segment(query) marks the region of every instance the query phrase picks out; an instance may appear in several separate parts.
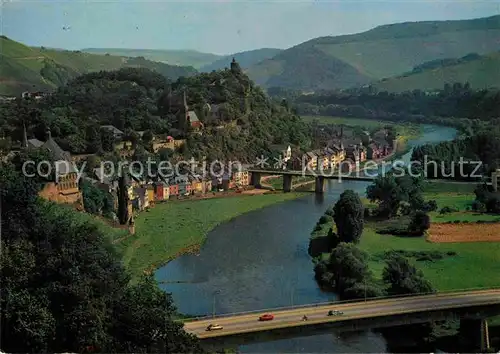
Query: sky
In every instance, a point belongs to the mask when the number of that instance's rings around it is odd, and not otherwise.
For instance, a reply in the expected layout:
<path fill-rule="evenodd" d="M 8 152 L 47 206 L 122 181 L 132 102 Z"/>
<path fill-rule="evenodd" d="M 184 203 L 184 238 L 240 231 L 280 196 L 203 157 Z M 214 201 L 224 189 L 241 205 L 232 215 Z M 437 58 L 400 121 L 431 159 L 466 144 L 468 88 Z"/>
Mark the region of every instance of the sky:
<path fill-rule="evenodd" d="M 179 1 L 158 0 L 154 1 L 110 0 L 105 1 L 93 0 L 1 0 L 0 23 L 2 34 L 28 45 L 76 50 L 86 48 L 182 49 L 190 49 L 217 54 L 227 54 L 259 48 L 288 48 L 313 38 L 361 32 L 383 24 L 411 21 L 468 19 L 500 14 L 500 0 L 387 0 L 383 1 L 359 0 L 342 0 L 332 1 L 310 0 L 268 1 L 252 0 L 226 1 L 216 0 L 194 1 L 189 0 Z"/>

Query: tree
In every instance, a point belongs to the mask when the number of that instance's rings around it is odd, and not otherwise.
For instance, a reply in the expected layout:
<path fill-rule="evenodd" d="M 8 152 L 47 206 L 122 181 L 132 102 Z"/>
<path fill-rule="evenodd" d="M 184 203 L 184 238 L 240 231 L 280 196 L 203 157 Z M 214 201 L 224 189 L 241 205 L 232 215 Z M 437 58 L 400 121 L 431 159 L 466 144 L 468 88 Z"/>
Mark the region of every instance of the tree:
<path fill-rule="evenodd" d="M 94 153 L 101 152 L 102 148 L 101 138 L 101 134 L 99 128 L 93 125 L 88 127 L 86 131 L 87 151 L 89 153 Z"/>
<path fill-rule="evenodd" d="M 422 271 L 418 270 L 412 265 L 408 261 L 406 258 L 399 255 L 393 255 L 387 260 L 386 265 L 383 271 L 383 280 L 388 286 L 388 293 L 391 295 L 400 295 L 413 294 L 430 293 L 435 291 L 432 286 L 424 277 Z"/>
<path fill-rule="evenodd" d="M 353 190 L 345 190 L 340 196 L 340 198 L 334 206 L 334 220 L 337 227 L 337 232 L 341 241 L 344 242 L 359 242 L 359 240 L 363 231 L 364 223 L 364 207 L 358 195 Z"/>
<path fill-rule="evenodd" d="M 115 143 L 115 139 L 114 135 L 112 131 L 108 129 L 101 129 L 100 131 L 101 137 L 101 141 L 102 149 L 106 152 L 113 152 Z"/>
<path fill-rule="evenodd" d="M 108 193 L 96 187 L 87 181 L 81 181 L 80 186 L 83 196 L 84 207 L 87 212 L 94 214 L 108 214 L 113 211 L 113 205 L 112 196 Z"/>
<path fill-rule="evenodd" d="M 169 353 L 202 351 L 196 339 L 182 330 L 182 325 L 173 321 L 175 311 L 171 296 L 158 288 L 152 278 L 143 279 L 136 285 L 130 285 L 130 277 L 124 268 L 121 260 L 101 226 L 91 220 L 83 218 L 74 211 L 39 199 L 37 195 L 38 188 L 34 180 L 24 177 L 10 165 L 0 165 L 2 228 L 0 267 L 0 279 L 2 286 L 0 297 L 1 326 L 0 341 L 1 349 L 5 352 L 85 352 L 89 346 L 98 352 L 156 352 Z"/>
<path fill-rule="evenodd" d="M 333 273 L 332 286 L 340 295 L 344 294 L 345 290 L 354 286 L 358 283 L 362 283 L 371 277 L 371 274 L 368 267 L 368 255 L 352 244 L 341 242 L 332 252 L 329 259 L 328 266 L 329 271 Z"/>
<path fill-rule="evenodd" d="M 114 339 L 112 345 L 105 351 L 112 352 L 123 352 L 132 353 L 141 352 L 172 353 L 184 353 L 201 352 L 197 339 L 193 335 L 189 335 L 184 332 L 182 323 L 174 322 L 172 317 L 175 313 L 175 308 L 171 296 L 158 288 L 153 276 L 145 276 L 136 284 L 128 287 L 121 297 L 114 302 L 113 310 L 114 322 L 111 332 Z"/>
<path fill-rule="evenodd" d="M 10 150 L 11 150 L 12 146 L 12 142 L 10 137 L 6 137 L 8 138 L 0 138 L 0 157 L 3 156 L 7 155 Z"/>
<path fill-rule="evenodd" d="M 366 194 L 371 201 L 378 203 L 378 214 L 387 217 L 392 217 L 396 215 L 400 208 L 403 202 L 408 203 L 412 210 L 421 210 L 424 206 L 424 200 L 422 195 L 423 187 L 423 180 L 421 176 L 415 177 L 406 172 L 403 176 L 397 176 L 391 171 L 386 174 L 377 177 L 372 185 L 368 186 Z"/>
<path fill-rule="evenodd" d="M 409 231 L 411 234 L 420 236 L 424 234 L 424 232 L 428 230 L 430 227 L 430 217 L 423 211 L 417 211 L 412 217 L 411 221 L 408 227 Z"/>
<path fill-rule="evenodd" d="M 118 213 L 117 217 L 122 225 L 126 224 L 129 220 L 130 216 L 128 212 L 128 207 L 129 199 L 128 195 L 127 174 L 126 176 L 127 171 L 123 170 L 119 178 L 118 187 Z"/>
<path fill-rule="evenodd" d="M 152 132 L 150 131 L 152 130 L 147 130 L 143 133 L 142 137 L 142 141 L 145 146 L 149 146 L 152 142 L 154 137 Z"/>

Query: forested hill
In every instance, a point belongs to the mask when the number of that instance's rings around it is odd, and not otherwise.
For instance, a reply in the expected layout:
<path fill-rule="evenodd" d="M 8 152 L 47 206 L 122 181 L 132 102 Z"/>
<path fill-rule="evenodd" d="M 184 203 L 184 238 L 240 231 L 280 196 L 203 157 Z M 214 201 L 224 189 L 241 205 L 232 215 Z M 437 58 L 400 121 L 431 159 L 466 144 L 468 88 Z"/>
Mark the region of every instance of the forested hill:
<path fill-rule="evenodd" d="M 346 88 L 359 85 L 360 77 L 374 81 L 398 75 L 411 71 L 415 66 L 431 60 L 462 57 L 470 53 L 486 54 L 500 50 L 500 16 L 456 21 L 434 21 L 401 23 L 381 26 L 362 33 L 337 37 L 330 36 L 313 39 L 281 52 L 273 58 L 262 62 L 252 67 L 248 71 L 251 78 L 268 87 L 277 86 L 306 90 L 313 88 L 320 89 Z M 316 80 L 311 83 L 310 77 L 321 78 L 325 78 L 337 76 L 343 78 L 340 83 L 334 80 Z M 293 79 L 284 80 L 288 75 L 292 75 Z M 353 70 L 359 74 L 353 75 Z"/>
<path fill-rule="evenodd" d="M 189 143 L 182 153 L 196 158 L 204 156 L 211 160 L 229 158 L 252 162 L 259 154 L 272 152 L 274 144 L 290 144 L 306 148 L 310 145 L 308 131 L 299 118 L 288 109 L 273 102 L 241 70 L 236 62 L 233 69 L 180 78 L 172 84 L 156 72 L 142 68 L 127 68 L 116 71 L 85 74 L 71 81 L 49 97 L 39 102 L 26 100 L 20 100 L 12 104 L 6 104 L 0 111 L 0 131 L 18 141 L 22 139 L 22 119 L 26 122 L 29 136 L 44 140 L 47 128 L 51 129 L 52 136 L 67 150 L 73 153 L 101 153 L 112 150 L 112 144 L 99 138 L 99 126 L 110 124 L 126 132 L 127 136 L 133 136 L 133 131 L 150 131 L 154 134 L 169 134 L 175 137 L 187 137 Z M 192 132 L 179 129 L 179 110 L 185 90 L 189 109 L 194 110 L 205 126 L 200 135 Z"/>
<path fill-rule="evenodd" d="M 142 67 L 154 70 L 163 75 L 174 80 L 181 76 L 188 76 L 196 73 L 195 68 L 170 65 L 145 59 L 141 57 L 131 58 L 108 55 L 99 55 L 84 53 L 77 51 L 55 50 L 42 47 L 38 48 L 30 47 L 0 35 L 0 95 L 18 95 L 24 91 L 50 91 L 76 77 L 81 74 L 103 70 L 114 70 L 125 67 Z"/>

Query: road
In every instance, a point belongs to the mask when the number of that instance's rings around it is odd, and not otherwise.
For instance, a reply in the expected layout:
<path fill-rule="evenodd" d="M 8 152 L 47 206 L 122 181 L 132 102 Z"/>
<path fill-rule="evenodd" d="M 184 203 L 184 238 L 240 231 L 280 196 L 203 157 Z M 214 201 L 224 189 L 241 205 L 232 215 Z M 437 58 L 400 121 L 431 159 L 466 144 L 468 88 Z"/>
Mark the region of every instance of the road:
<path fill-rule="evenodd" d="M 195 335 L 200 339 L 225 336 L 242 333 L 265 331 L 270 329 L 303 326 L 334 321 L 346 321 L 350 320 L 428 311 L 429 310 L 441 310 L 481 305 L 500 304 L 500 289 L 487 290 L 417 296 L 413 297 L 384 299 L 349 303 L 314 306 L 302 308 L 285 309 L 272 312 L 275 316 L 274 320 L 262 322 L 258 320 L 259 316 L 268 312 L 245 314 L 188 322 L 184 326 L 186 331 Z M 223 326 L 223 330 L 206 331 L 208 324 L 218 324 Z M 345 313 L 340 316 L 327 316 L 328 310 L 339 310 Z M 301 321 L 304 314 L 308 317 L 308 321 Z"/>

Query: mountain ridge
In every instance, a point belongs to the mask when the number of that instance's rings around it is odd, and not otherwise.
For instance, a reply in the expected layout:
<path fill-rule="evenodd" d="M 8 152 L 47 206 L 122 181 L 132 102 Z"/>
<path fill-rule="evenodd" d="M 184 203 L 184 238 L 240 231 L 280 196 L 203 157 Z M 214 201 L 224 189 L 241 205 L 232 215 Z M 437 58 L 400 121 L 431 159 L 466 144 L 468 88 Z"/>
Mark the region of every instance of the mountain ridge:
<path fill-rule="evenodd" d="M 409 22 L 379 26 L 367 31 L 356 34 L 337 36 L 325 36 L 312 39 L 285 50 L 272 59 L 256 64 L 248 69 L 249 76 L 257 82 L 267 87 L 274 86 L 282 72 L 282 68 L 286 63 L 301 62 L 296 57 L 297 53 L 306 56 L 319 50 L 325 54 L 321 56 L 322 60 L 329 60 L 333 62 L 341 61 L 346 64 L 345 69 L 352 72 L 353 68 L 363 76 L 367 76 L 373 81 L 402 74 L 411 70 L 417 65 L 430 60 L 461 57 L 470 53 L 486 54 L 500 49 L 500 15 L 468 20 Z M 308 77 L 295 77 L 297 84 L 288 88 L 301 89 L 311 89 Z M 347 88 L 359 85 L 356 79 L 350 82 L 344 80 L 340 88 Z M 342 72 L 325 71 L 324 76 L 331 76 L 342 75 Z M 332 84 L 327 89 L 339 88 L 339 84 Z M 302 71 L 301 67 L 294 67 L 292 71 Z M 322 89 L 324 85 L 318 85 L 317 89 Z M 312 74 L 318 76 L 318 72 Z"/>
<path fill-rule="evenodd" d="M 0 46 L 2 50 L 0 54 L 0 95 L 18 95 L 24 91 L 43 91 L 52 90 L 64 84 L 76 76 L 86 73 L 104 70 L 114 70 L 126 67 L 142 67 L 151 69 L 173 80 L 181 76 L 190 76 L 197 72 L 194 68 L 175 66 L 147 60 L 143 58 L 130 58 L 107 55 L 98 55 L 86 53 L 79 51 L 58 50 L 48 49 L 44 47 L 30 47 L 4 36 L 0 36 Z"/>

